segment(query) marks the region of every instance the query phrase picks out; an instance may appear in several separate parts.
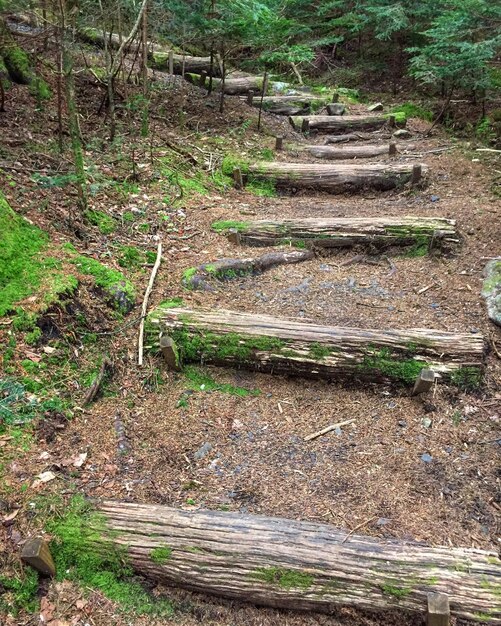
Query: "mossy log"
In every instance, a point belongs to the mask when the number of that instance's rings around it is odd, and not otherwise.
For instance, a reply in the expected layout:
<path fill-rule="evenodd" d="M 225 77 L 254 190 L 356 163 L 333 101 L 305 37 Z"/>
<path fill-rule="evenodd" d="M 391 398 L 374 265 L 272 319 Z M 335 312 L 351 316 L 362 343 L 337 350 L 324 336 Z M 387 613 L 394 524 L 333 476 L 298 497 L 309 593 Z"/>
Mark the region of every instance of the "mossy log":
<path fill-rule="evenodd" d="M 380 144 L 372 144 L 368 145 L 361 145 L 341 147 L 334 147 L 326 145 L 309 145 L 302 148 L 316 158 L 331 160 L 353 159 L 362 158 L 370 158 L 383 155 L 390 156 L 390 145 Z"/>
<path fill-rule="evenodd" d="M 24 85 L 29 85 L 35 80 L 36 76 L 28 56 L 24 50 L 17 44 L 4 19 L 0 16 L 0 56 L 11 80 L 16 83 Z"/>
<path fill-rule="evenodd" d="M 296 130 L 301 131 L 304 127 L 305 120 L 307 121 L 309 130 L 316 130 L 320 132 L 339 134 L 347 133 L 351 131 L 377 130 L 385 126 L 388 121 L 386 117 L 378 115 L 365 116 L 359 115 L 345 115 L 341 116 L 319 115 L 311 115 L 309 116 L 290 116 L 289 119 L 292 125 Z"/>
<path fill-rule="evenodd" d="M 271 162 L 261 162 L 248 167 L 248 172 L 254 178 L 274 181 L 276 187 L 291 188 L 309 188 L 322 189 L 332 193 L 354 192 L 365 188 L 369 189 L 386 190 L 401 186 L 412 180 L 413 164 L 365 164 L 361 165 L 349 164 L 299 163 Z M 426 173 L 427 167 L 422 164 L 421 171 L 422 176 Z"/>
<path fill-rule="evenodd" d="M 325 524 L 237 513 L 206 510 L 188 511 L 157 505 L 104 501 L 99 507 L 113 543 L 125 551 L 133 568 L 147 578 L 199 592 L 267 606 L 330 613 L 340 605 L 368 611 L 409 611 L 426 614 L 428 592 L 441 592 L 449 597 L 451 614 L 458 618 L 501 624 L 501 605 L 499 599 L 501 584 L 501 563 L 496 553 L 466 548 L 439 547 L 354 534 Z"/>
<path fill-rule="evenodd" d="M 256 95 L 261 93 L 263 89 L 263 77 L 257 76 L 244 76 L 246 77 L 226 78 L 224 82 L 224 93 L 228 95 L 239 95 L 246 94 L 252 90 L 256 93 Z M 204 87 L 208 87 L 209 82 L 209 78 L 195 73 L 186 73 L 185 78 L 193 84 Z M 213 87 L 215 91 L 221 91 L 223 82 L 221 78 L 213 78 Z"/>
<path fill-rule="evenodd" d="M 166 303 L 153 310 L 148 317 L 148 345 L 158 352 L 160 335 L 166 334 L 176 341 L 183 363 L 200 361 L 249 367 L 261 371 L 333 379 L 348 377 L 380 381 L 390 379 L 411 385 L 423 368 L 428 368 L 455 382 L 462 382 L 467 375 L 479 385 L 482 376 L 484 344 L 483 336 L 478 333 L 452 333 L 426 329 L 392 330 L 379 331 L 345 327 L 322 326 L 263 315 L 258 315 L 222 310 L 203 311 L 177 307 L 172 308 Z"/>
<path fill-rule="evenodd" d="M 293 116 L 301 114 L 306 114 L 322 107 L 329 102 L 329 98 L 311 95 L 304 95 L 278 96 L 264 96 L 262 99 L 262 106 L 263 110 L 276 115 Z M 261 98 L 256 98 L 253 102 L 254 106 L 259 107 L 261 104 Z"/>
<path fill-rule="evenodd" d="M 284 251 L 268 253 L 254 258 L 230 258 L 222 259 L 209 263 L 205 263 L 197 267 L 190 268 L 184 272 L 182 281 L 184 286 L 190 289 L 212 290 L 211 281 L 214 279 L 222 281 L 238 278 L 260 273 L 278 265 L 297 263 L 311 259 L 313 256 L 313 252 L 309 250 L 301 251 Z"/>
<path fill-rule="evenodd" d="M 381 249 L 406 246 L 425 246 L 427 250 L 435 249 L 449 251 L 458 245 L 460 240 L 454 219 L 408 216 L 406 217 L 365 217 L 343 218 L 302 218 L 279 220 L 263 220 L 244 222 L 220 221 L 213 224 L 213 230 L 226 234 L 233 242 L 253 246 L 270 246 L 280 244 L 289 244 L 300 247 L 343 248 L 354 246 L 360 246 Z"/>

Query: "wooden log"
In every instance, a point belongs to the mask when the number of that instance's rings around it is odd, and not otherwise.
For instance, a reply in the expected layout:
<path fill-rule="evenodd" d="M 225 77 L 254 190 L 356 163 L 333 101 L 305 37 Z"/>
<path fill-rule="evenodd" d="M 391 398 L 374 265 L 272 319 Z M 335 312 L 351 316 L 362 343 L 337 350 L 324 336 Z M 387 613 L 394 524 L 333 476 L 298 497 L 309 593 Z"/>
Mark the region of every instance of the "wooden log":
<path fill-rule="evenodd" d="M 429 592 L 427 595 L 427 626 L 449 626 L 450 622 L 450 604 L 448 595 L 443 593 Z"/>
<path fill-rule="evenodd" d="M 370 611 L 409 611 L 425 615 L 428 592 L 446 593 L 449 597 L 451 613 L 457 618 L 501 623 L 501 607 L 498 596 L 501 580 L 501 566 L 496 552 L 464 548 L 440 547 L 352 534 L 325 524 L 210 510 L 186 511 L 163 506 L 110 501 L 98 505 L 110 533 L 102 549 L 110 549 L 110 541 L 127 552 L 129 561 L 135 570 L 148 578 L 200 592 L 268 606 L 331 613 L 336 606 L 347 606 Z"/>
<path fill-rule="evenodd" d="M 211 263 L 205 263 L 195 268 L 190 268 L 184 272 L 182 282 L 184 287 L 189 289 L 212 290 L 211 284 L 212 280 L 224 281 L 261 273 L 277 265 L 299 263 L 313 258 L 313 252 L 309 250 L 294 251 L 289 250 L 265 254 L 258 257 L 236 258 L 228 258 L 217 260 Z"/>
<path fill-rule="evenodd" d="M 369 133 L 348 133 L 340 135 L 331 136 L 325 137 L 324 144 L 326 145 L 331 144 L 346 143 L 354 141 L 371 141 L 374 137 Z"/>
<path fill-rule="evenodd" d="M 419 374 L 417 378 L 411 395 L 415 396 L 428 391 L 431 389 L 435 381 L 435 373 L 433 370 L 424 368 Z"/>
<path fill-rule="evenodd" d="M 22 561 L 29 565 L 45 576 L 55 576 L 56 572 L 55 565 L 47 543 L 42 537 L 30 537 L 23 546 L 21 557 Z"/>
<path fill-rule="evenodd" d="M 380 217 L 330 218 L 299 218 L 280 220 L 261 220 L 245 222 L 220 221 L 213 224 L 213 229 L 217 232 L 228 234 L 238 233 L 238 243 L 253 246 L 268 246 L 286 244 L 306 247 L 343 248 L 359 245 L 365 247 L 382 249 L 405 246 L 422 245 L 447 252 L 455 248 L 460 241 L 455 220 L 440 218 L 412 216 L 398 217 Z"/>
<path fill-rule="evenodd" d="M 308 145 L 303 148 L 316 158 L 332 160 L 336 160 L 362 158 L 371 158 L 377 156 L 390 154 L 390 146 L 382 144 L 379 145 L 374 144 L 370 145 L 361 145 L 341 147 L 334 147 L 326 145 Z"/>
<path fill-rule="evenodd" d="M 224 82 L 224 93 L 228 95 L 247 95 L 249 91 L 253 90 L 255 96 L 259 95 L 262 91 L 263 87 L 263 77 L 259 76 L 244 76 L 246 77 L 229 78 L 227 77 Z M 186 80 L 196 85 L 201 85 L 201 80 L 200 75 L 190 72 L 186 72 L 185 75 Z M 218 78 L 213 78 L 213 87 L 214 91 L 221 91 L 222 79 Z M 208 78 L 205 79 L 205 87 L 208 87 Z"/>
<path fill-rule="evenodd" d="M 308 116 L 290 116 L 289 119 L 293 127 L 297 130 L 301 130 L 304 120 L 307 119 L 311 129 L 315 129 L 320 132 L 336 134 L 341 134 L 353 131 L 376 130 L 385 126 L 388 120 L 385 116 L 377 115 L 366 116 L 358 115 L 345 115 L 341 116 L 321 115 L 312 115 Z"/>
<path fill-rule="evenodd" d="M 185 362 L 200 361 L 248 367 L 260 371 L 333 379 L 353 377 L 368 380 L 392 380 L 412 385 L 422 368 L 429 368 L 454 382 L 462 383 L 467 375 L 479 385 L 482 376 L 484 341 L 480 333 L 453 333 L 424 329 L 392 330 L 379 331 L 345 327 L 322 326 L 263 315 L 256 315 L 223 310 L 192 310 L 180 307 L 171 309 L 168 303 L 155 308 L 148 317 L 148 344 L 158 351 L 158 336 L 166 334 L 174 339 Z"/>
<path fill-rule="evenodd" d="M 328 102 L 328 98 L 306 94 L 302 95 L 282 96 L 263 96 L 263 110 L 276 115 L 293 116 L 303 114 L 308 114 L 310 110 L 319 108 Z"/>
<path fill-rule="evenodd" d="M 413 164 L 375 164 L 371 163 L 362 165 L 352 164 L 298 163 L 274 162 L 261 162 L 249 166 L 249 174 L 256 179 L 273 180 L 277 187 L 290 188 L 309 188 L 322 189 L 332 193 L 351 192 L 366 189 L 388 190 L 396 187 L 400 187 L 411 180 L 413 172 Z M 426 166 L 422 164 L 421 172 L 426 173 Z"/>

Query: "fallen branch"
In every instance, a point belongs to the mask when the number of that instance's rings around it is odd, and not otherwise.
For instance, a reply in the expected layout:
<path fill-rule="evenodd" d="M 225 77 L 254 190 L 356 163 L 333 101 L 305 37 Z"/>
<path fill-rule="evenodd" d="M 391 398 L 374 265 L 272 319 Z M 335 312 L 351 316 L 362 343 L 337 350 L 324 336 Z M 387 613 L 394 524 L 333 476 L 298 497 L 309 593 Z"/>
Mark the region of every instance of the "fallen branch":
<path fill-rule="evenodd" d="M 332 424 L 328 426 L 323 429 L 309 435 L 304 438 L 304 441 L 310 441 L 330 432 L 336 429 L 354 422 L 354 419 L 350 419 L 338 423 Z"/>
<path fill-rule="evenodd" d="M 141 367 L 143 363 L 143 349 L 144 327 L 145 319 L 149 297 L 151 293 L 156 275 L 161 262 L 162 254 L 162 245 L 160 241 L 158 245 L 156 261 L 153 267 L 143 301 L 141 312 L 141 318 L 139 330 L 138 347 L 138 363 Z"/>
<path fill-rule="evenodd" d="M 107 370 L 107 369 L 112 367 L 112 363 L 107 356 L 104 356 L 101 364 L 100 369 L 94 381 L 88 390 L 83 400 L 82 405 L 85 406 L 90 403 L 95 399 Z"/>

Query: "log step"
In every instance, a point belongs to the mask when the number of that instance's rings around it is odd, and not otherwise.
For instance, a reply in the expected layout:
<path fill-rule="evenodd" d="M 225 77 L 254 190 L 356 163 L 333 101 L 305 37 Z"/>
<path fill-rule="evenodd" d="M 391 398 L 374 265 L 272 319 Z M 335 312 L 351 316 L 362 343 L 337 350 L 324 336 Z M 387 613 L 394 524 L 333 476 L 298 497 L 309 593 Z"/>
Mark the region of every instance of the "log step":
<path fill-rule="evenodd" d="M 416 246 L 429 250 L 438 249 L 447 252 L 453 249 L 460 241 L 455 220 L 450 219 L 408 216 L 409 217 L 366 217 L 344 218 L 305 218 L 278 220 L 261 220 L 245 222 L 221 221 L 212 224 L 213 230 L 225 234 L 235 243 L 253 246 L 270 246 L 283 244 L 301 247 L 343 248 L 358 245 L 382 249 L 391 247 Z"/>
<path fill-rule="evenodd" d="M 260 162 L 249 166 L 248 171 L 253 178 L 269 180 L 275 183 L 277 187 L 290 188 L 311 188 L 320 189 L 333 193 L 355 192 L 364 189 L 387 190 L 402 186 L 411 181 L 415 184 L 427 171 L 427 166 L 423 164 L 337 164 L 315 163 Z"/>
<path fill-rule="evenodd" d="M 254 91 L 256 94 L 262 92 L 264 83 L 263 77 L 259 76 L 244 76 L 246 77 L 226 78 L 224 82 L 224 93 L 228 95 L 239 95 L 246 94 L 250 91 Z M 198 86 L 207 88 L 209 83 L 209 77 L 193 73 L 185 73 L 185 79 Z M 213 87 L 215 91 L 220 91 L 223 87 L 223 82 L 221 78 L 213 78 Z"/>
<path fill-rule="evenodd" d="M 331 613 L 334 606 L 347 606 L 370 611 L 412 611 L 425 616 L 430 605 L 429 594 L 435 593 L 448 595 L 451 616 L 492 624 L 501 624 L 501 604 L 498 596 L 501 585 L 501 563 L 496 552 L 464 548 L 440 547 L 360 535 L 319 523 L 211 510 L 186 511 L 159 505 L 106 501 L 99 504 L 99 513 L 105 520 L 109 535 L 102 545 L 102 550 L 113 550 L 111 543 L 127 551 L 129 562 L 140 574 L 161 582 L 212 595 L 227 597 L 267 606 Z"/>
<path fill-rule="evenodd" d="M 263 110 L 276 115 L 282 115 L 289 116 L 308 113 L 312 110 L 317 110 L 323 107 L 330 102 L 331 98 L 305 94 L 300 95 L 276 96 L 263 96 L 262 101 L 260 96 L 251 99 L 250 102 L 254 107 L 261 107 L 261 101 Z"/>
<path fill-rule="evenodd" d="M 374 130 L 382 129 L 385 125 L 390 125 L 390 119 L 383 115 L 370 115 L 366 116 L 360 115 L 345 115 L 341 116 L 323 115 L 311 115 L 307 116 L 290 116 L 289 121 L 296 130 L 301 131 L 309 131 L 314 130 L 324 133 L 340 134 L 357 131 Z"/>
<path fill-rule="evenodd" d="M 299 148 L 306 151 L 315 158 L 333 160 L 364 158 L 370 158 L 383 155 L 390 156 L 395 155 L 397 151 L 396 144 L 377 145 L 362 145 L 339 147 L 335 147 L 328 145 L 309 145 Z"/>
<path fill-rule="evenodd" d="M 155 351 L 159 351 L 159 338 L 166 334 L 174 340 L 184 362 L 202 362 L 235 365 L 268 372 L 332 379 L 351 377 L 376 381 L 391 380 L 411 385 L 424 367 L 461 386 L 480 385 L 484 363 L 484 339 L 480 333 L 455 333 L 424 329 L 392 330 L 372 330 L 344 327 L 323 326 L 273 317 L 223 310 L 192 310 L 168 302 L 154 309 L 148 317 L 146 326 L 147 338 L 146 345 Z"/>

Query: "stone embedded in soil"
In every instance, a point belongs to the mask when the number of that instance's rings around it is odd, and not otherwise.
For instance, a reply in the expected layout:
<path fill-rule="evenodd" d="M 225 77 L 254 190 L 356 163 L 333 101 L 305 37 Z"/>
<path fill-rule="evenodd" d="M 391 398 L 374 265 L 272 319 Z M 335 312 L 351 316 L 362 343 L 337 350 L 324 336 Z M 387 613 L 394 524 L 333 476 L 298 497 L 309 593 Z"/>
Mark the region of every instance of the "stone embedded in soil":
<path fill-rule="evenodd" d="M 374 104 L 369 106 L 368 109 L 369 112 L 382 111 L 384 108 L 383 104 L 380 102 Z"/>
<path fill-rule="evenodd" d="M 210 443 L 206 442 L 194 453 L 194 457 L 197 461 L 202 459 L 212 450 L 212 446 Z"/>
<path fill-rule="evenodd" d="M 433 458 L 430 454 L 426 453 L 425 453 L 421 456 L 421 460 L 426 463 L 431 463 L 433 459 Z"/>
<path fill-rule="evenodd" d="M 489 319 L 501 327 L 501 257 L 498 257 L 488 262 L 485 268 L 484 273 L 485 278 L 482 289 L 482 295 L 486 302 L 488 315 Z"/>
<path fill-rule="evenodd" d="M 343 115 L 345 112 L 345 107 L 343 104 L 339 103 L 333 103 L 327 105 L 327 110 L 329 115 Z"/>
<path fill-rule="evenodd" d="M 396 138 L 403 139 L 407 139 L 412 137 L 412 133 L 406 129 L 398 129 L 393 133 L 393 137 Z"/>

